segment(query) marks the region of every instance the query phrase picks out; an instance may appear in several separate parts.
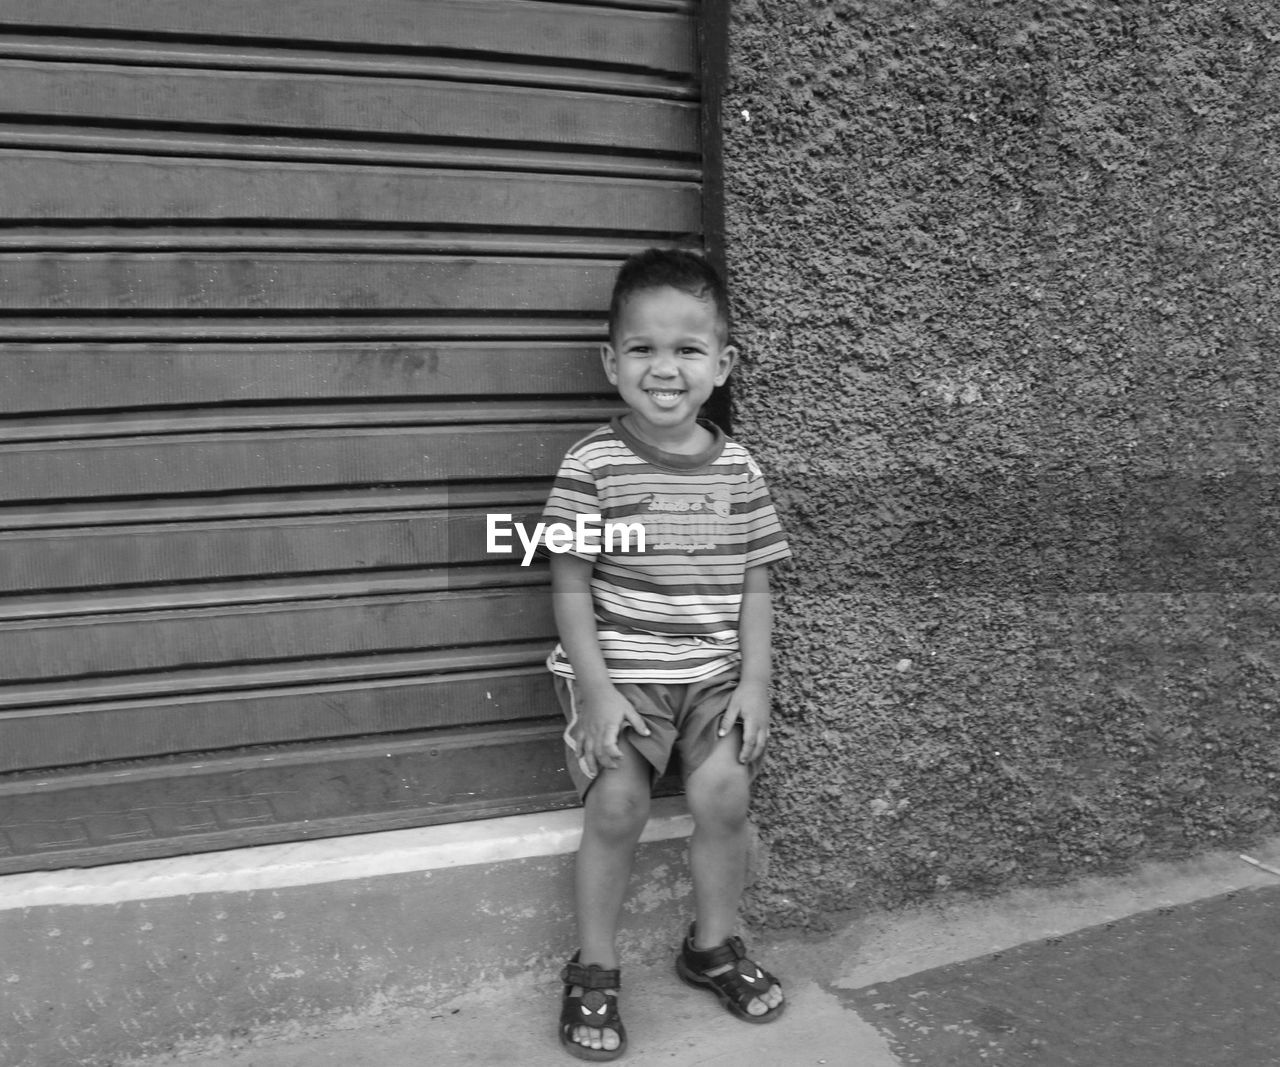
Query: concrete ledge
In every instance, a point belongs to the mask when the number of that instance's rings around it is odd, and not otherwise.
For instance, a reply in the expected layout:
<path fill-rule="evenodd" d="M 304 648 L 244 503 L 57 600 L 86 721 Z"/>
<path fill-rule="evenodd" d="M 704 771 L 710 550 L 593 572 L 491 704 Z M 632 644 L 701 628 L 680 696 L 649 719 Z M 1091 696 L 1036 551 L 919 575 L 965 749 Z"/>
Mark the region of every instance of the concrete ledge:
<path fill-rule="evenodd" d="M 0 880 L 0 986 L 4 991 L 0 1062 L 3 1066 L 96 1067 L 181 1047 L 446 1000 L 478 984 L 548 965 L 573 951 L 572 864 L 582 814 L 576 810 L 94 868 L 8 876 Z M 657 800 L 641 848 L 623 932 L 628 958 L 648 960 L 669 951 L 692 904 L 684 853 L 692 825 L 680 797 Z"/>

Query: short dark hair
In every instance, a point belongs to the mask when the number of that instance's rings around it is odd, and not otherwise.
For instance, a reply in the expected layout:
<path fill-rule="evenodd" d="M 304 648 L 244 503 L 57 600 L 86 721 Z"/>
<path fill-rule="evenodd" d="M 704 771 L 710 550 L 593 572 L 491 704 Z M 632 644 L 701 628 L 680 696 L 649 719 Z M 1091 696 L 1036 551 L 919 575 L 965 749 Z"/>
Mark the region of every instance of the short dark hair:
<path fill-rule="evenodd" d="M 609 333 L 612 338 L 626 300 L 640 290 L 671 287 L 700 299 L 710 299 L 713 303 L 726 340 L 729 332 L 729 310 L 727 292 L 722 276 L 707 259 L 697 253 L 678 249 L 650 248 L 630 256 L 620 267 L 614 283 L 608 314 Z"/>

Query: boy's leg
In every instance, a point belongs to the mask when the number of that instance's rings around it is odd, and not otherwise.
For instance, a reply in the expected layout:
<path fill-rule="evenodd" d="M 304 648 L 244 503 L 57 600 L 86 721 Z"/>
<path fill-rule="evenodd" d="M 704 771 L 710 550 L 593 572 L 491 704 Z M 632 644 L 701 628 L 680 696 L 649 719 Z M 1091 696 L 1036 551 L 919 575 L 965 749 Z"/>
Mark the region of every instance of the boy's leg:
<path fill-rule="evenodd" d="M 602 770 L 585 795 L 582 840 L 577 854 L 575 878 L 577 921 L 580 944 L 580 960 L 584 965 L 597 964 L 609 970 L 619 967 L 616 945 L 617 928 L 632 869 L 636 846 L 649 816 L 652 767 L 623 736 L 618 742 L 624 756 L 618 768 Z M 574 1030 L 574 1040 L 587 1047 L 609 1050 L 618 1048 L 618 1036 L 614 1031 L 580 1027 Z"/>
<path fill-rule="evenodd" d="M 694 892 L 696 919 L 694 947 L 701 950 L 717 947 L 736 932 L 740 902 L 745 883 L 749 830 L 747 818 L 750 799 L 751 770 L 737 759 L 743 742 L 740 726 L 718 741 L 710 755 L 687 776 L 685 796 L 696 827 L 690 842 L 690 863 Z M 781 988 L 774 984 L 765 996 L 753 999 L 747 1009 L 750 1014 L 761 1016 L 784 1000 Z M 718 974 L 731 969 L 727 966 L 708 973 Z"/>

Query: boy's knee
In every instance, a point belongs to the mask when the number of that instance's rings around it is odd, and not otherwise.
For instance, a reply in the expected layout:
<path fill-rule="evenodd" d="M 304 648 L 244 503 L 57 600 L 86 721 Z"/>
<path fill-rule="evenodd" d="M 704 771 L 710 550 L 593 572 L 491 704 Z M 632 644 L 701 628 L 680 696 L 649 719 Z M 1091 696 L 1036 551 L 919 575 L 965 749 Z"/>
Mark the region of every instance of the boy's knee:
<path fill-rule="evenodd" d="M 612 836 L 624 836 L 641 831 L 649 818 L 650 800 L 648 793 L 635 789 L 618 788 L 613 782 L 597 781 L 592 787 L 588 797 L 586 817 L 597 831 Z"/>
<path fill-rule="evenodd" d="M 746 822 L 750 803 L 750 778 L 744 767 L 731 769 L 727 772 L 719 772 L 707 766 L 707 773 L 692 776 L 686 786 L 686 795 L 691 814 L 696 822 L 705 825 L 713 823 L 732 829 Z"/>

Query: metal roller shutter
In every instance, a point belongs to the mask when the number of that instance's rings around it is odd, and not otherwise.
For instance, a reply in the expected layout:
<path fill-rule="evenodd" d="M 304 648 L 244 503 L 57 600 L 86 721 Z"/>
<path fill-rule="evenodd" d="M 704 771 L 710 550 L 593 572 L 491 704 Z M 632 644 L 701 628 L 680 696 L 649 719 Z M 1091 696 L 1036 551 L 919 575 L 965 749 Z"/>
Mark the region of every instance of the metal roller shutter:
<path fill-rule="evenodd" d="M 595 357 L 611 275 L 624 255 L 653 243 L 707 244 L 716 143 L 705 79 L 707 16 L 681 0 L 583 4 L 514 0 L 290 0 L 0 0 L 0 872 L 80 865 L 548 808 L 573 802 L 559 751 L 557 711 L 541 661 L 553 636 L 545 569 L 485 554 L 485 514 L 535 515 L 562 449 L 617 407 Z"/>

